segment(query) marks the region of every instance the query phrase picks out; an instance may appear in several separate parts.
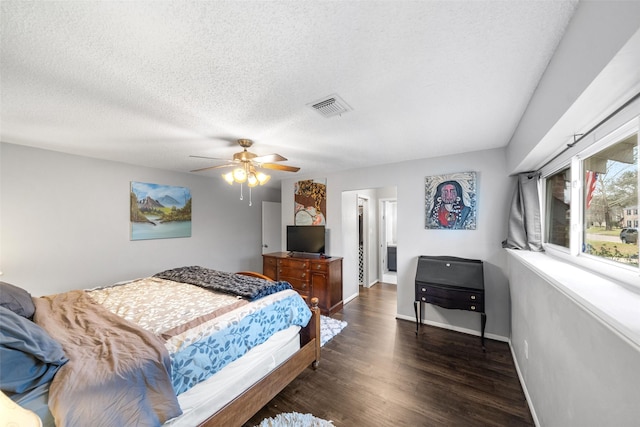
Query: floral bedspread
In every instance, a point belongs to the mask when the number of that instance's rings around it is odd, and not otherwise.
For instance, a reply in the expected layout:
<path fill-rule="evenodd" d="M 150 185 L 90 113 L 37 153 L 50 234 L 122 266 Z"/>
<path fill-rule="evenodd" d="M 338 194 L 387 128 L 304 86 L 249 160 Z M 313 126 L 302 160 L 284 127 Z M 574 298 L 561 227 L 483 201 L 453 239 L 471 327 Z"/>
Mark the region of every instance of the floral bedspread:
<path fill-rule="evenodd" d="M 230 363 L 237 359 L 254 347 L 264 342 L 272 335 L 293 325 L 306 326 L 311 317 L 311 312 L 302 298 L 298 293 L 292 290 L 286 290 L 261 299 L 217 318 L 215 321 L 219 330 L 206 337 L 183 348 L 178 352 L 171 354 L 172 374 L 172 383 L 177 395 L 182 393 L 198 383 L 208 378 Z"/>
<path fill-rule="evenodd" d="M 254 347 L 264 342 L 274 333 L 294 325 L 305 326 L 311 318 L 311 312 L 298 293 L 290 289 L 271 294 L 251 302 L 234 296 L 175 281 L 151 277 L 111 287 L 87 291 L 88 296 L 108 310 L 161 338 L 169 354 L 171 363 L 171 381 L 176 395 L 184 392 L 217 372 L 229 363 L 237 359 Z"/>

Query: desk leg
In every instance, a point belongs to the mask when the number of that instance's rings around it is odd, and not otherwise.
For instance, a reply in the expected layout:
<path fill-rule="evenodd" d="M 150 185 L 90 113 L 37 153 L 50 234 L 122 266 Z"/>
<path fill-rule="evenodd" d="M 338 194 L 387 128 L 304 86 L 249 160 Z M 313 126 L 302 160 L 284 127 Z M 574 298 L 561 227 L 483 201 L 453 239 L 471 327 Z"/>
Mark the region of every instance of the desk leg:
<path fill-rule="evenodd" d="M 416 336 L 419 332 L 419 328 L 420 324 L 419 313 L 418 307 L 419 301 L 414 301 L 414 309 L 416 317 Z"/>
<path fill-rule="evenodd" d="M 485 351 L 484 336 L 485 332 L 486 320 L 487 318 L 486 313 L 481 313 L 481 342 L 483 351 Z"/>

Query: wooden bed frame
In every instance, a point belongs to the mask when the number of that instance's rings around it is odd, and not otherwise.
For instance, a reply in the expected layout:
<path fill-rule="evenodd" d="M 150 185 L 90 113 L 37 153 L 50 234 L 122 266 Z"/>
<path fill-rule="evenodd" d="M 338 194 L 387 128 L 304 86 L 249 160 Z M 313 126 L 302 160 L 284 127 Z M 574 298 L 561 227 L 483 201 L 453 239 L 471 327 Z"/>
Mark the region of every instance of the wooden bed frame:
<path fill-rule="evenodd" d="M 312 317 L 307 326 L 300 330 L 300 349 L 284 362 L 233 400 L 200 424 L 200 427 L 231 426 L 242 426 L 247 421 L 310 365 L 316 370 L 320 360 L 320 311 L 317 298 L 311 298 L 311 305 Z M 271 279 L 259 273 L 251 272 L 237 272 L 248 276 L 257 277 L 271 281 Z"/>

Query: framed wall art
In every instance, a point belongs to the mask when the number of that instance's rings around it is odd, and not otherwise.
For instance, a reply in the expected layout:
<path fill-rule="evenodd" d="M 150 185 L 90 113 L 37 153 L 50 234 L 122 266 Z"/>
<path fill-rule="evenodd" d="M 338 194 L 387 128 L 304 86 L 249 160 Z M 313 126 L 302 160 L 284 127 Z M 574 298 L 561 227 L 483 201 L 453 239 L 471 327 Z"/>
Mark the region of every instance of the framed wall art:
<path fill-rule="evenodd" d="M 326 225 L 326 179 L 322 180 L 303 180 L 295 183 L 294 196 L 294 225 Z"/>
<path fill-rule="evenodd" d="M 187 187 L 182 187 L 140 182 L 131 182 L 130 197 L 130 240 L 160 239 L 169 238 L 191 237 L 191 206 L 192 200 L 190 191 Z"/>
<path fill-rule="evenodd" d="M 476 172 L 462 172 L 450 174 L 426 177 L 425 182 L 425 229 L 443 229 L 476 230 Z"/>

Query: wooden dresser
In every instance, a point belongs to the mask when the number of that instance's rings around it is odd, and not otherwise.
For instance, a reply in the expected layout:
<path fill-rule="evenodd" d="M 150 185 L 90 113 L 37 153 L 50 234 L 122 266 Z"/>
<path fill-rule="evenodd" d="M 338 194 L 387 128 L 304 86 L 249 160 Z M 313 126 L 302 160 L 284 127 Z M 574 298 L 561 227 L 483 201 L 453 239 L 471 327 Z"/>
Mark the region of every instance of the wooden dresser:
<path fill-rule="evenodd" d="M 469 259 L 447 256 L 419 256 L 415 282 L 415 294 L 414 307 L 416 314 L 416 334 L 422 321 L 420 310 L 422 303 L 428 303 L 449 309 L 456 309 L 477 312 L 481 314 L 481 342 L 484 350 L 484 336 L 486 321 L 484 283 L 483 264 L 482 260 Z"/>
<path fill-rule="evenodd" d="M 321 258 L 309 256 L 291 256 L 286 252 L 263 254 L 263 274 L 274 280 L 289 282 L 300 295 L 306 300 L 316 296 L 319 300 L 319 306 L 323 314 L 330 315 L 342 309 L 343 305 L 342 296 L 342 257 L 331 257 Z"/>

